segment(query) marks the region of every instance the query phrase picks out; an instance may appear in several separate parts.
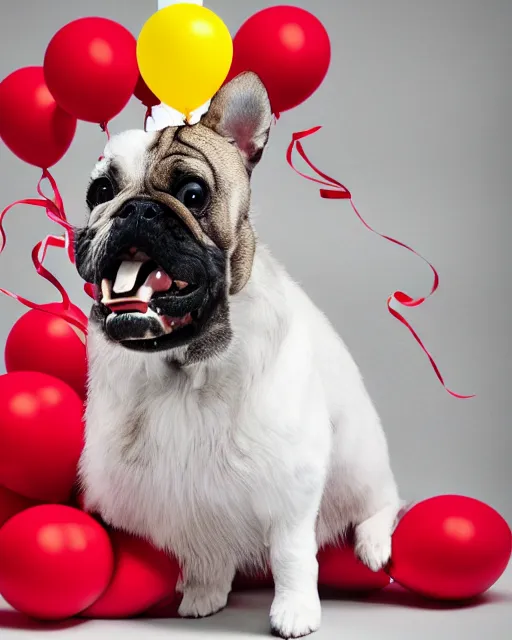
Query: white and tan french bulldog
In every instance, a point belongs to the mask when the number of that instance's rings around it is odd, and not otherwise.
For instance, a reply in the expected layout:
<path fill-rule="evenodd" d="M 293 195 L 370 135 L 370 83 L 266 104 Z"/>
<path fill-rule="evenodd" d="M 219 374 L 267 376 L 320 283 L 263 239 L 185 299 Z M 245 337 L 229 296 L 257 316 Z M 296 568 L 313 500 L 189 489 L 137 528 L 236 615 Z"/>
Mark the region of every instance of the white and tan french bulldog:
<path fill-rule="evenodd" d="M 272 632 L 284 638 L 304 636 L 320 627 L 321 609 L 317 588 L 317 549 L 353 530 L 357 555 L 374 571 L 384 566 L 390 557 L 392 531 L 400 504 L 381 424 L 353 359 L 327 319 L 263 246 L 257 242 L 250 215 L 250 176 L 267 143 L 272 115 L 266 90 L 256 75 L 247 72 L 220 89 L 200 123 L 193 126 L 170 127 L 158 132 L 130 131 L 112 138 L 93 172 L 87 198 L 90 212 L 86 226 L 76 234 L 77 267 L 82 277 L 102 291 L 92 311 L 88 344 L 90 366 L 85 449 L 79 466 L 87 505 L 114 526 L 142 536 L 178 557 L 183 569 L 181 616 L 206 617 L 225 607 L 235 572 L 271 566 L 276 592 L 270 614 Z"/>

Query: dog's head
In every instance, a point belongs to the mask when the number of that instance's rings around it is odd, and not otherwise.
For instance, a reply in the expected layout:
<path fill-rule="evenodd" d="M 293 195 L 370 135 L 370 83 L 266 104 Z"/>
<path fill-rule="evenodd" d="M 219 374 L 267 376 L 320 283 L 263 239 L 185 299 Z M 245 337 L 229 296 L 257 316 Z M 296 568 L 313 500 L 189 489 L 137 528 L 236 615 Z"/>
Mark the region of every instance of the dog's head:
<path fill-rule="evenodd" d="M 131 349 L 147 351 L 160 351 L 188 345 L 188 359 L 202 359 L 223 350 L 230 341 L 229 297 L 241 291 L 250 277 L 255 249 L 255 238 L 249 217 L 251 172 L 261 157 L 268 138 L 271 121 L 271 109 L 266 90 L 256 75 L 246 72 L 225 85 L 212 100 L 209 111 L 197 125 L 168 128 L 158 132 L 129 131 L 112 139 L 94 170 L 87 197 L 90 216 L 87 225 L 76 233 L 76 265 L 81 276 L 101 292 L 93 310 L 92 321 L 98 323 L 109 339 Z"/>

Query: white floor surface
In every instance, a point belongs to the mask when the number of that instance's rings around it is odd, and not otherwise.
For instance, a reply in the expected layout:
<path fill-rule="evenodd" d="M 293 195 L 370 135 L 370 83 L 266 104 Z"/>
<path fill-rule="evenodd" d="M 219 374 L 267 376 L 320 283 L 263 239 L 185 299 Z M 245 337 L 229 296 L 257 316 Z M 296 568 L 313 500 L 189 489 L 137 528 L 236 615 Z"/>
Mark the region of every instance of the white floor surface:
<path fill-rule="evenodd" d="M 506 573 L 488 594 L 470 605 L 456 608 L 441 604 L 429 603 L 413 596 L 394 585 L 379 594 L 360 599 L 333 597 L 323 599 L 323 618 L 321 630 L 310 637 L 319 640 L 512 640 L 512 565 Z M 139 619 L 116 621 L 93 620 L 89 621 L 74 620 L 57 624 L 44 624 L 33 621 L 14 611 L 0 598 L 0 640 L 34 639 L 38 635 L 45 640 L 179 640 L 199 640 L 205 638 L 210 640 L 254 638 L 269 638 L 268 613 L 272 596 L 271 591 L 234 593 L 227 609 L 213 617 L 201 620 L 159 619 Z"/>

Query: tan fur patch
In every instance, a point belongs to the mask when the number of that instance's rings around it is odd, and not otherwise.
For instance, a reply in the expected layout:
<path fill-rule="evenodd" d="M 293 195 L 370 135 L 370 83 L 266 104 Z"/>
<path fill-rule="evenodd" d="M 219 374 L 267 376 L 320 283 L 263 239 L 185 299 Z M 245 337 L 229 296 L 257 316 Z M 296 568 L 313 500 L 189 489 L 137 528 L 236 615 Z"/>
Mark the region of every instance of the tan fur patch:
<path fill-rule="evenodd" d="M 145 182 L 145 191 L 149 197 L 163 203 L 178 215 L 197 240 L 205 245 L 213 244 L 230 256 L 231 276 L 230 290 L 233 295 L 242 289 L 250 278 L 256 243 L 254 231 L 249 217 L 250 195 L 250 173 L 260 158 L 267 141 L 271 122 L 271 110 L 265 88 L 255 74 L 246 72 L 223 87 L 213 99 L 209 110 L 200 123 L 193 126 L 169 127 L 158 135 L 151 150 Z M 198 219 L 172 195 L 173 189 L 184 177 L 199 178 L 208 185 L 211 196 L 207 214 Z"/>
<path fill-rule="evenodd" d="M 163 131 L 152 151 L 145 182 L 145 190 L 148 196 L 164 204 L 177 214 L 198 241 L 206 245 L 213 244 L 231 256 L 231 291 L 235 293 L 243 288 L 251 273 L 255 243 L 254 234 L 248 215 L 250 196 L 249 178 L 239 151 L 223 138 L 204 125 L 198 124 L 190 127 L 170 128 Z M 173 185 L 185 175 L 200 177 L 210 188 L 211 201 L 207 215 L 198 220 L 187 208 L 171 195 Z M 237 211 L 231 211 L 233 201 L 238 203 Z M 235 190 L 237 197 L 233 197 Z"/>

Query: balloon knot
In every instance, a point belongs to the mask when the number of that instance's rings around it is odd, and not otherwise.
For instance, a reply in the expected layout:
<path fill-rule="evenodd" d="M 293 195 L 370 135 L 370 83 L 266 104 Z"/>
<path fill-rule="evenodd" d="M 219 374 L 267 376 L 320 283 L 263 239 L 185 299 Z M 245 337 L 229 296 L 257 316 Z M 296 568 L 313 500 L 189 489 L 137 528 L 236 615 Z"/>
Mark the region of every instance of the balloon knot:
<path fill-rule="evenodd" d="M 111 137 L 110 132 L 108 126 L 108 122 L 101 122 L 100 125 L 101 130 L 106 134 L 107 138 L 107 140 L 110 140 Z"/>

